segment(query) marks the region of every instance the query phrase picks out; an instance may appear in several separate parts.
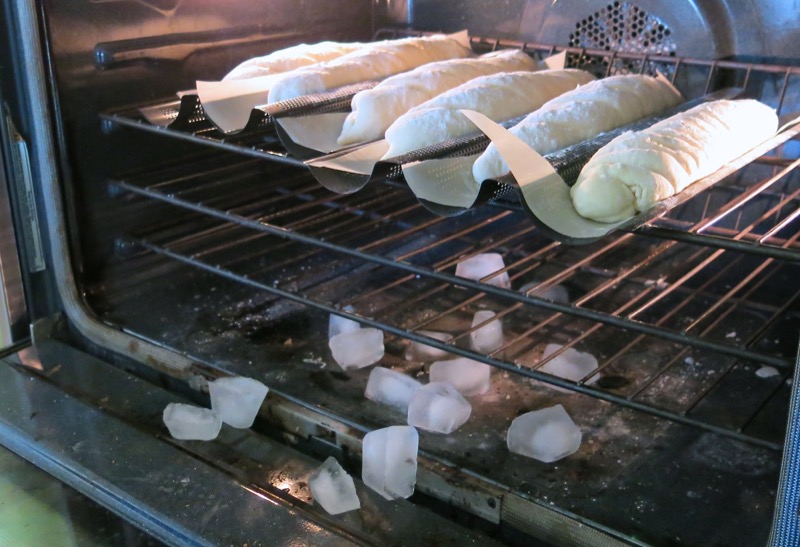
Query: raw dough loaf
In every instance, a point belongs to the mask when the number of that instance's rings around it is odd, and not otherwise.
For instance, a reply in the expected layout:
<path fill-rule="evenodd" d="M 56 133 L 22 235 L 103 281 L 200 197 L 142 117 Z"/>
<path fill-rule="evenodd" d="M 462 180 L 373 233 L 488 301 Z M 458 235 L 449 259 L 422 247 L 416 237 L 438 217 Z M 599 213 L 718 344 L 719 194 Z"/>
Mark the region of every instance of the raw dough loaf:
<path fill-rule="evenodd" d="M 527 54 L 520 50 L 507 50 L 492 53 L 473 59 L 454 59 L 427 64 L 405 73 L 399 74 L 386 79 L 374 88 L 357 93 L 352 100 L 352 111 L 346 119 L 337 144 L 344 145 L 375 140 L 383 137 L 386 130 L 396 119 L 414 107 L 446 91 L 478 77 L 502 72 L 519 71 L 535 71 L 539 65 Z"/>
<path fill-rule="evenodd" d="M 291 71 L 298 68 L 335 59 L 365 46 L 361 43 L 340 43 L 327 41 L 314 44 L 301 44 L 273 52 L 267 55 L 247 60 L 236 67 L 224 77 L 222 81 L 247 79 Z"/>
<path fill-rule="evenodd" d="M 703 104 L 658 123 L 643 131 L 624 133 L 599 150 L 584 167 L 571 191 L 574 207 L 581 216 L 602 222 L 613 222 L 624 220 L 650 208 L 657 202 L 681 191 L 694 182 L 713 173 L 725 164 L 770 138 L 777 131 L 778 119 L 773 109 L 755 100 L 723 100 Z"/>
<path fill-rule="evenodd" d="M 476 132 L 476 128 L 459 110 L 466 109 L 478 111 L 496 122 L 515 118 L 535 110 L 551 99 L 593 80 L 593 76 L 587 72 L 573 69 L 560 70 L 546 70 L 535 72 L 511 72 L 479 77 L 434 98 L 414 108 L 396 120 L 386 131 L 386 139 L 390 147 L 384 158 L 394 157 L 430 145 Z"/>
<path fill-rule="evenodd" d="M 595 81 L 554 99 L 509 130 L 539 153 L 543 155 L 596 136 L 601 133 L 659 112 L 676 105 L 681 101 L 680 94 L 667 82 L 644 75 L 623 75 L 610 77 Z M 508 166 L 492 143 L 473 165 L 474 179 L 479 182 L 508 173 Z"/>
<path fill-rule="evenodd" d="M 452 37 L 441 35 L 427 37 L 385 41 L 367 44 L 363 47 L 346 55 L 325 63 L 300 68 L 279 79 L 270 90 L 269 104 L 327 90 L 358 82 L 383 79 L 388 76 L 404 72 L 428 63 L 447 59 L 468 57 L 472 55 L 471 50 Z"/>

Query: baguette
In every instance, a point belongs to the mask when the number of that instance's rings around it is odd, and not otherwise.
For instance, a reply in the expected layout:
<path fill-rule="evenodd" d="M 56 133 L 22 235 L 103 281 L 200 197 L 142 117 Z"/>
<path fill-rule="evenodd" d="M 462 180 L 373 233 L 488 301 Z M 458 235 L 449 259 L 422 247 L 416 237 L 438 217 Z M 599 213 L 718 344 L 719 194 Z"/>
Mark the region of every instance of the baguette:
<path fill-rule="evenodd" d="M 331 61 L 297 69 L 280 78 L 270 90 L 268 102 L 273 103 L 328 90 L 354 83 L 380 79 L 409 70 L 428 63 L 447 59 L 468 57 L 472 55 L 472 51 L 454 38 L 442 35 L 386 41 L 367 44 L 355 51 Z"/>
<path fill-rule="evenodd" d="M 611 76 L 591 83 L 553 99 L 509 130 L 539 153 L 543 155 L 596 136 L 600 133 L 627 124 L 677 105 L 681 100 L 680 94 L 667 82 L 644 75 Z M 487 179 L 496 178 L 508 172 L 508 166 L 492 143 L 473 165 L 473 176 L 478 183 Z"/>
<path fill-rule="evenodd" d="M 755 100 L 722 100 L 703 104 L 662 121 L 643 131 L 624 133 L 599 150 L 584 167 L 570 193 L 576 210 L 581 216 L 601 222 L 615 222 L 624 220 L 650 208 L 657 202 L 681 191 L 694 182 L 713 173 L 726 164 L 774 135 L 779 124 L 774 110 Z"/>
<path fill-rule="evenodd" d="M 352 100 L 352 111 L 346 119 L 337 144 L 344 145 L 375 140 L 383 137 L 386 130 L 396 119 L 414 107 L 446 91 L 478 77 L 501 72 L 518 71 L 535 71 L 539 65 L 527 54 L 520 50 L 505 50 L 470 59 L 453 59 L 427 64 L 410 71 L 390 77 L 379 84 L 374 88 L 357 93 Z"/>
<path fill-rule="evenodd" d="M 512 72 L 496 74 L 477 78 L 442 94 L 414 108 L 396 120 L 386 131 L 386 140 L 390 147 L 384 158 L 396 156 L 450 139 L 476 132 L 476 128 L 459 110 L 466 109 L 478 111 L 495 121 L 504 121 L 529 113 L 555 97 L 593 80 L 593 76 L 587 72 L 573 69 L 560 70 L 546 70 L 535 72 Z"/>
<path fill-rule="evenodd" d="M 304 66 L 332 60 L 354 51 L 365 46 L 361 43 L 340 43 L 327 41 L 314 44 L 301 44 L 273 52 L 267 55 L 250 59 L 239 64 L 224 77 L 223 81 L 247 79 L 291 71 Z"/>

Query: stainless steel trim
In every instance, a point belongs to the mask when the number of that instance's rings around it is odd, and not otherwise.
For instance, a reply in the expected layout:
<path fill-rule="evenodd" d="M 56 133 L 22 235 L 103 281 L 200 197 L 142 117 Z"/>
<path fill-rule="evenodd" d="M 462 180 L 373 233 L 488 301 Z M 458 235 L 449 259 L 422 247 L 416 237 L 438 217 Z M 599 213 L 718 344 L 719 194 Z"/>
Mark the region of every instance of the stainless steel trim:
<path fill-rule="evenodd" d="M 27 143 L 18 132 L 10 115 L 6 115 L 9 136 L 12 141 L 10 145 L 12 157 L 11 165 L 13 172 L 13 178 L 11 182 L 15 184 L 20 205 L 20 213 L 23 217 L 22 221 L 23 241 L 27 251 L 28 271 L 32 273 L 43 271 L 46 267 L 44 259 L 40 223 L 34 195 L 33 182 Z"/>

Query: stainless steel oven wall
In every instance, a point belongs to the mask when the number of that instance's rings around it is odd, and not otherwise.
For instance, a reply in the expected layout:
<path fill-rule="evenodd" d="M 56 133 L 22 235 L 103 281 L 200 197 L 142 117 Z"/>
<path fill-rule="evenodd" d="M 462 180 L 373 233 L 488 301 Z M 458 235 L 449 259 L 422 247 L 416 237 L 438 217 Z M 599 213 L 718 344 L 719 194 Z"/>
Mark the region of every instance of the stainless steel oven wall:
<path fill-rule="evenodd" d="M 114 238 L 126 228 L 110 207 L 104 179 L 111 173 L 165 160 L 176 151 L 157 139 L 140 139 L 126 132 L 104 134 L 97 113 L 113 107 L 167 97 L 179 90 L 194 88 L 196 79 L 218 79 L 242 60 L 302 41 L 370 39 L 374 18 L 369 0 L 338 0 L 325 2 L 282 0 L 252 1 L 172 0 L 100 0 L 91 2 L 74 0 L 46 0 L 43 6 L 47 45 L 51 58 L 52 78 L 57 120 L 62 123 L 59 133 L 60 160 L 69 211 L 71 244 L 74 268 L 82 286 L 96 282 L 108 256 L 112 255 Z"/>
<path fill-rule="evenodd" d="M 105 2 L 23 0 L 3 5 L 0 74 L 12 118 L 29 147 L 35 202 L 39 212 L 46 269 L 27 276 L 28 310 L 31 321 L 62 311 L 95 347 L 133 354 L 136 358 L 177 374 L 189 367 L 189 359 L 145 342 L 131 344 L 129 335 L 98 322 L 85 301 L 87 283 L 102 277 L 102 267 L 113 254 L 114 237 L 126 230 L 125 222 L 110 209 L 105 177 L 122 169 L 155 164 L 181 150 L 179 146 L 164 146 L 164 141 L 139 138 L 123 133 L 104 134 L 97 112 L 125 104 L 163 98 L 184 87 L 192 87 L 195 78 L 219 76 L 241 60 L 302 40 L 341 39 L 367 39 L 373 34 L 373 14 L 368 0 L 339 0 L 326 3 L 323 11 L 317 2 L 266 1 L 257 3 L 240 0 L 226 2 L 224 11 L 217 2 L 194 0 L 174 2 L 121 1 Z"/>
<path fill-rule="evenodd" d="M 442 2 L 435 0 L 409 0 L 412 26 L 421 29 L 437 29 L 446 24 L 446 30 L 465 28 L 477 34 L 526 40 L 543 44 L 598 46 L 602 48 L 608 37 L 610 49 L 641 48 L 644 41 L 648 42 L 645 48 L 652 46 L 649 36 L 642 36 L 641 28 L 625 28 L 625 16 L 633 23 L 649 18 L 660 20 L 646 29 L 659 32 L 658 25 L 668 28 L 678 56 L 712 58 L 732 55 L 788 57 L 796 56 L 800 29 L 796 26 L 797 3 L 793 0 L 708 0 L 698 1 L 640 0 L 622 1 L 602 0 L 507 0 L 500 2 L 489 0 L 460 0 L 453 2 Z M 582 44 L 576 38 L 591 42 Z"/>

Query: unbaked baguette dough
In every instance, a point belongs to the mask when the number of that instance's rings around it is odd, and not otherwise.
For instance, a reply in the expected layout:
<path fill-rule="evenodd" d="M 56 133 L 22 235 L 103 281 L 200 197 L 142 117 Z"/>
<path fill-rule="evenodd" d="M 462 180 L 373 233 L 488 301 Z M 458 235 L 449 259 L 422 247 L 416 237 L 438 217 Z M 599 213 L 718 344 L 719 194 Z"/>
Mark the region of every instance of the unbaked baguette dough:
<path fill-rule="evenodd" d="M 247 60 L 236 67 L 223 78 L 223 81 L 247 79 L 291 71 L 302 67 L 335 59 L 364 47 L 364 43 L 340 43 L 327 41 L 314 44 L 301 44 L 273 52 L 267 55 Z"/>
<path fill-rule="evenodd" d="M 777 131 L 778 119 L 773 109 L 755 100 L 723 100 L 703 104 L 658 123 L 643 131 L 624 133 L 599 150 L 583 168 L 576 183 L 570 191 L 576 211 L 584 217 L 603 222 L 615 222 L 629 218 L 714 172 L 724 165 L 771 137 Z"/>
<path fill-rule="evenodd" d="M 595 81 L 554 99 L 513 127 L 510 132 L 520 138 L 540 154 L 546 154 L 593 137 L 601 133 L 659 112 L 676 105 L 681 101 L 680 94 L 666 81 L 642 75 L 611 76 Z M 492 143 L 473 165 L 474 179 L 479 182 L 508 173 L 509 168 Z"/>
<path fill-rule="evenodd" d="M 396 119 L 414 107 L 446 91 L 478 77 L 502 72 L 521 71 L 535 71 L 539 65 L 527 54 L 520 50 L 506 50 L 488 54 L 477 58 L 448 60 L 427 64 L 410 71 L 390 77 L 371 89 L 357 93 L 352 100 L 352 111 L 346 119 L 338 143 L 344 145 L 375 140 L 383 137 L 386 130 Z"/>
<path fill-rule="evenodd" d="M 426 37 L 384 41 L 367 44 L 362 48 L 331 61 L 301 68 L 294 71 L 279 79 L 270 90 L 269 103 L 273 103 L 323 91 L 362 81 L 379 80 L 391 75 L 398 74 L 428 63 L 448 59 L 469 57 L 473 52 L 453 37 L 440 35 Z"/>
<path fill-rule="evenodd" d="M 459 110 L 466 109 L 478 111 L 495 121 L 509 120 L 535 110 L 551 99 L 593 80 L 593 76 L 587 72 L 573 69 L 560 70 L 546 70 L 535 72 L 506 72 L 477 78 L 444 93 L 414 108 L 396 120 L 387 130 L 385 134 L 389 149 L 384 158 L 394 157 L 430 145 L 476 132 L 476 128 Z"/>

